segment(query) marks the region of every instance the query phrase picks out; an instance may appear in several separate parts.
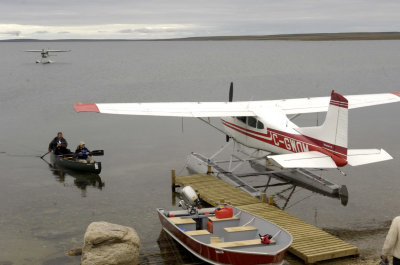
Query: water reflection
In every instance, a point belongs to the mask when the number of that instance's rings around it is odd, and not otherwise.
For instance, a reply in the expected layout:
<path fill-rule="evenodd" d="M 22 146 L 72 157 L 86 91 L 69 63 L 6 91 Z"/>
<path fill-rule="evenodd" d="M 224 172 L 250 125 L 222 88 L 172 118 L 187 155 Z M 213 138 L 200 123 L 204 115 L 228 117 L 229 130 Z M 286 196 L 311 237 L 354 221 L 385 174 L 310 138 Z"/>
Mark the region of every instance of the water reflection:
<path fill-rule="evenodd" d="M 82 198 L 87 196 L 87 187 L 94 187 L 100 190 L 102 190 L 105 185 L 105 183 L 98 174 L 86 172 L 80 172 L 57 167 L 57 165 L 50 163 L 43 159 L 48 165 L 50 170 L 52 173 L 60 183 L 64 183 L 66 179 L 66 175 L 74 178 L 74 185 L 80 189 Z"/>
<path fill-rule="evenodd" d="M 182 246 L 178 243 L 163 230 L 161 230 L 157 242 L 158 246 L 160 250 L 160 256 L 163 261 L 157 264 L 208 264 L 197 258 Z"/>

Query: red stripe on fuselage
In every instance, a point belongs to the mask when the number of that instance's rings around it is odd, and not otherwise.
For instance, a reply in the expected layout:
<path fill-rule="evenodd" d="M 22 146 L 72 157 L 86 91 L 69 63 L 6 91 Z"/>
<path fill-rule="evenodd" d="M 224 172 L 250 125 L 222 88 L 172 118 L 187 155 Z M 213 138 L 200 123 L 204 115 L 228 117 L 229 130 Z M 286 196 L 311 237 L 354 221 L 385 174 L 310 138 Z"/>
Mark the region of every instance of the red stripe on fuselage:
<path fill-rule="evenodd" d="M 236 129 L 234 128 L 248 132 L 251 132 L 252 134 L 261 135 L 259 136 L 269 137 L 268 134 L 267 132 L 267 134 L 258 132 L 251 130 L 245 128 L 240 126 L 233 123 L 231 123 L 225 120 L 221 119 L 224 124 L 225 121 L 225 123 L 230 125 L 234 127 L 236 127 L 231 129 Z"/>
<path fill-rule="evenodd" d="M 331 144 L 312 138 L 302 135 L 298 134 L 292 134 L 280 131 L 273 129 L 268 128 L 267 134 L 254 131 L 234 124 L 222 119 L 224 125 L 245 135 L 258 140 L 266 143 L 294 153 L 300 152 L 311 151 L 318 151 L 332 157 L 335 161 L 338 166 L 344 166 L 347 158 L 347 148 L 342 147 Z"/>
<path fill-rule="evenodd" d="M 393 94 L 400 97 L 400 92 L 395 92 L 391 93 Z"/>

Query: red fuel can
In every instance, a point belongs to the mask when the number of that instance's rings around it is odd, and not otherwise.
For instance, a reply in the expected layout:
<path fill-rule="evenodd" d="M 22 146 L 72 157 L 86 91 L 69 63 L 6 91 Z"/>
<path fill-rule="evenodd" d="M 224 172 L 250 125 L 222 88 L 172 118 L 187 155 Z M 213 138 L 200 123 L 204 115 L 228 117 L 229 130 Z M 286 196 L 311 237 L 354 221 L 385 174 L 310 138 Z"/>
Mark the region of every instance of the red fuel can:
<path fill-rule="evenodd" d="M 215 210 L 215 214 L 216 218 L 220 219 L 227 218 L 231 218 L 233 215 L 233 209 L 229 206 L 225 206 L 225 207 Z"/>

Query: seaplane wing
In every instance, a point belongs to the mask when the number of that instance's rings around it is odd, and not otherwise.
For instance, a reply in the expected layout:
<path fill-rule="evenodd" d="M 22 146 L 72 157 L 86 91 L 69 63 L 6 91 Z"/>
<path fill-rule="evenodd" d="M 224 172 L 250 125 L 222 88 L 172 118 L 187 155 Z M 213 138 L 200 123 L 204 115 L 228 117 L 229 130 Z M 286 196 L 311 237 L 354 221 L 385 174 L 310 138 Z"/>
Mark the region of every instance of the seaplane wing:
<path fill-rule="evenodd" d="M 72 50 L 46 50 L 49 52 L 69 52 Z"/>
<path fill-rule="evenodd" d="M 255 101 L 217 102 L 179 102 L 157 103 L 95 103 L 75 104 L 74 109 L 78 112 L 95 112 L 113 114 L 138 115 L 167 116 L 186 117 L 216 117 L 239 116 L 255 116 L 259 110 L 268 107 L 275 107 L 287 114 L 296 114 L 320 112 L 327 112 L 331 97 L 315 97 L 313 98 L 305 98 L 277 100 Z M 379 94 L 351 95 L 344 96 L 348 101 L 348 108 L 351 109 L 363 107 L 396 102 L 400 101 L 400 93 L 383 93 Z"/>
<path fill-rule="evenodd" d="M 72 50 L 49 50 L 44 49 L 40 50 L 27 50 L 24 52 L 69 52 Z"/>
<path fill-rule="evenodd" d="M 140 115 L 161 116 L 190 117 L 215 117 L 238 116 L 255 116 L 255 113 L 249 109 L 248 102 L 171 102 L 169 103 L 119 103 L 111 104 L 113 103 L 96 104 L 92 103 L 84 104 L 75 104 L 74 109 L 78 112 L 95 112 L 113 114 Z"/>
<path fill-rule="evenodd" d="M 275 106 L 282 110 L 286 114 L 299 114 L 304 113 L 327 112 L 330 100 L 330 97 L 315 97 L 313 98 L 307 98 L 291 99 L 281 100 L 275 101 Z M 348 101 L 348 109 L 352 109 L 376 105 L 398 102 L 400 101 L 400 93 L 393 92 L 395 93 L 368 94 L 360 95 L 350 95 L 344 96 Z"/>

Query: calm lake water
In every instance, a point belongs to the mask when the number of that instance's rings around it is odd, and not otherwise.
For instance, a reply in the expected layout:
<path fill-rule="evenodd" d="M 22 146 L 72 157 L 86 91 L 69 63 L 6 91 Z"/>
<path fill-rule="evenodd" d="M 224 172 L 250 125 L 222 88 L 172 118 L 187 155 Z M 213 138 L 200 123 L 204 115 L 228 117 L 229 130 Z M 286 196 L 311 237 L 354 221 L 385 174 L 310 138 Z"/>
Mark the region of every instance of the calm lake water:
<path fill-rule="evenodd" d="M 168 239 L 163 233 L 154 209 L 158 207 L 173 208 L 170 186 L 170 169 L 175 169 L 183 175 L 186 156 L 192 151 L 210 155 L 223 145 L 225 136 L 195 119 L 183 119 L 178 118 L 138 117 L 74 112 L 73 105 L 77 103 L 95 102 L 210 101 L 225 101 L 228 96 L 229 82 L 235 82 L 234 100 L 249 100 L 328 96 L 333 88 L 343 95 L 400 91 L 400 41 L 287 42 L 283 41 L 256 41 L 142 42 L 78 42 L 0 43 L 1 58 L 0 77 L 0 264 L 79 264 L 79 258 L 64 257 L 64 252 L 81 245 L 86 228 L 92 221 L 106 221 L 134 227 L 142 239 L 142 264 L 178 264 L 201 263 Z M 391 219 L 399 214 L 400 178 L 399 103 L 350 111 L 349 148 L 383 148 L 396 159 L 390 161 L 359 167 L 344 167 L 347 177 L 334 170 L 322 173 L 333 182 L 347 185 L 350 196 L 348 205 L 344 208 L 338 200 L 322 196 L 299 188 L 288 204 L 287 211 L 313 224 L 330 231 L 359 247 L 363 255 L 378 255 Z M 104 165 L 100 176 L 104 186 L 85 184 L 82 176 L 74 174 L 61 177 L 37 156 L 46 154 L 48 142 L 62 130 L 72 149 L 83 139 L 90 149 L 105 149 L 105 157 L 97 157 Z M 52 58 L 56 63 L 46 65 L 35 64 L 38 54 L 24 52 L 25 49 L 72 49 Z M 299 123 L 315 124 L 316 115 L 299 118 Z M 277 199 L 278 206 L 285 203 Z"/>

